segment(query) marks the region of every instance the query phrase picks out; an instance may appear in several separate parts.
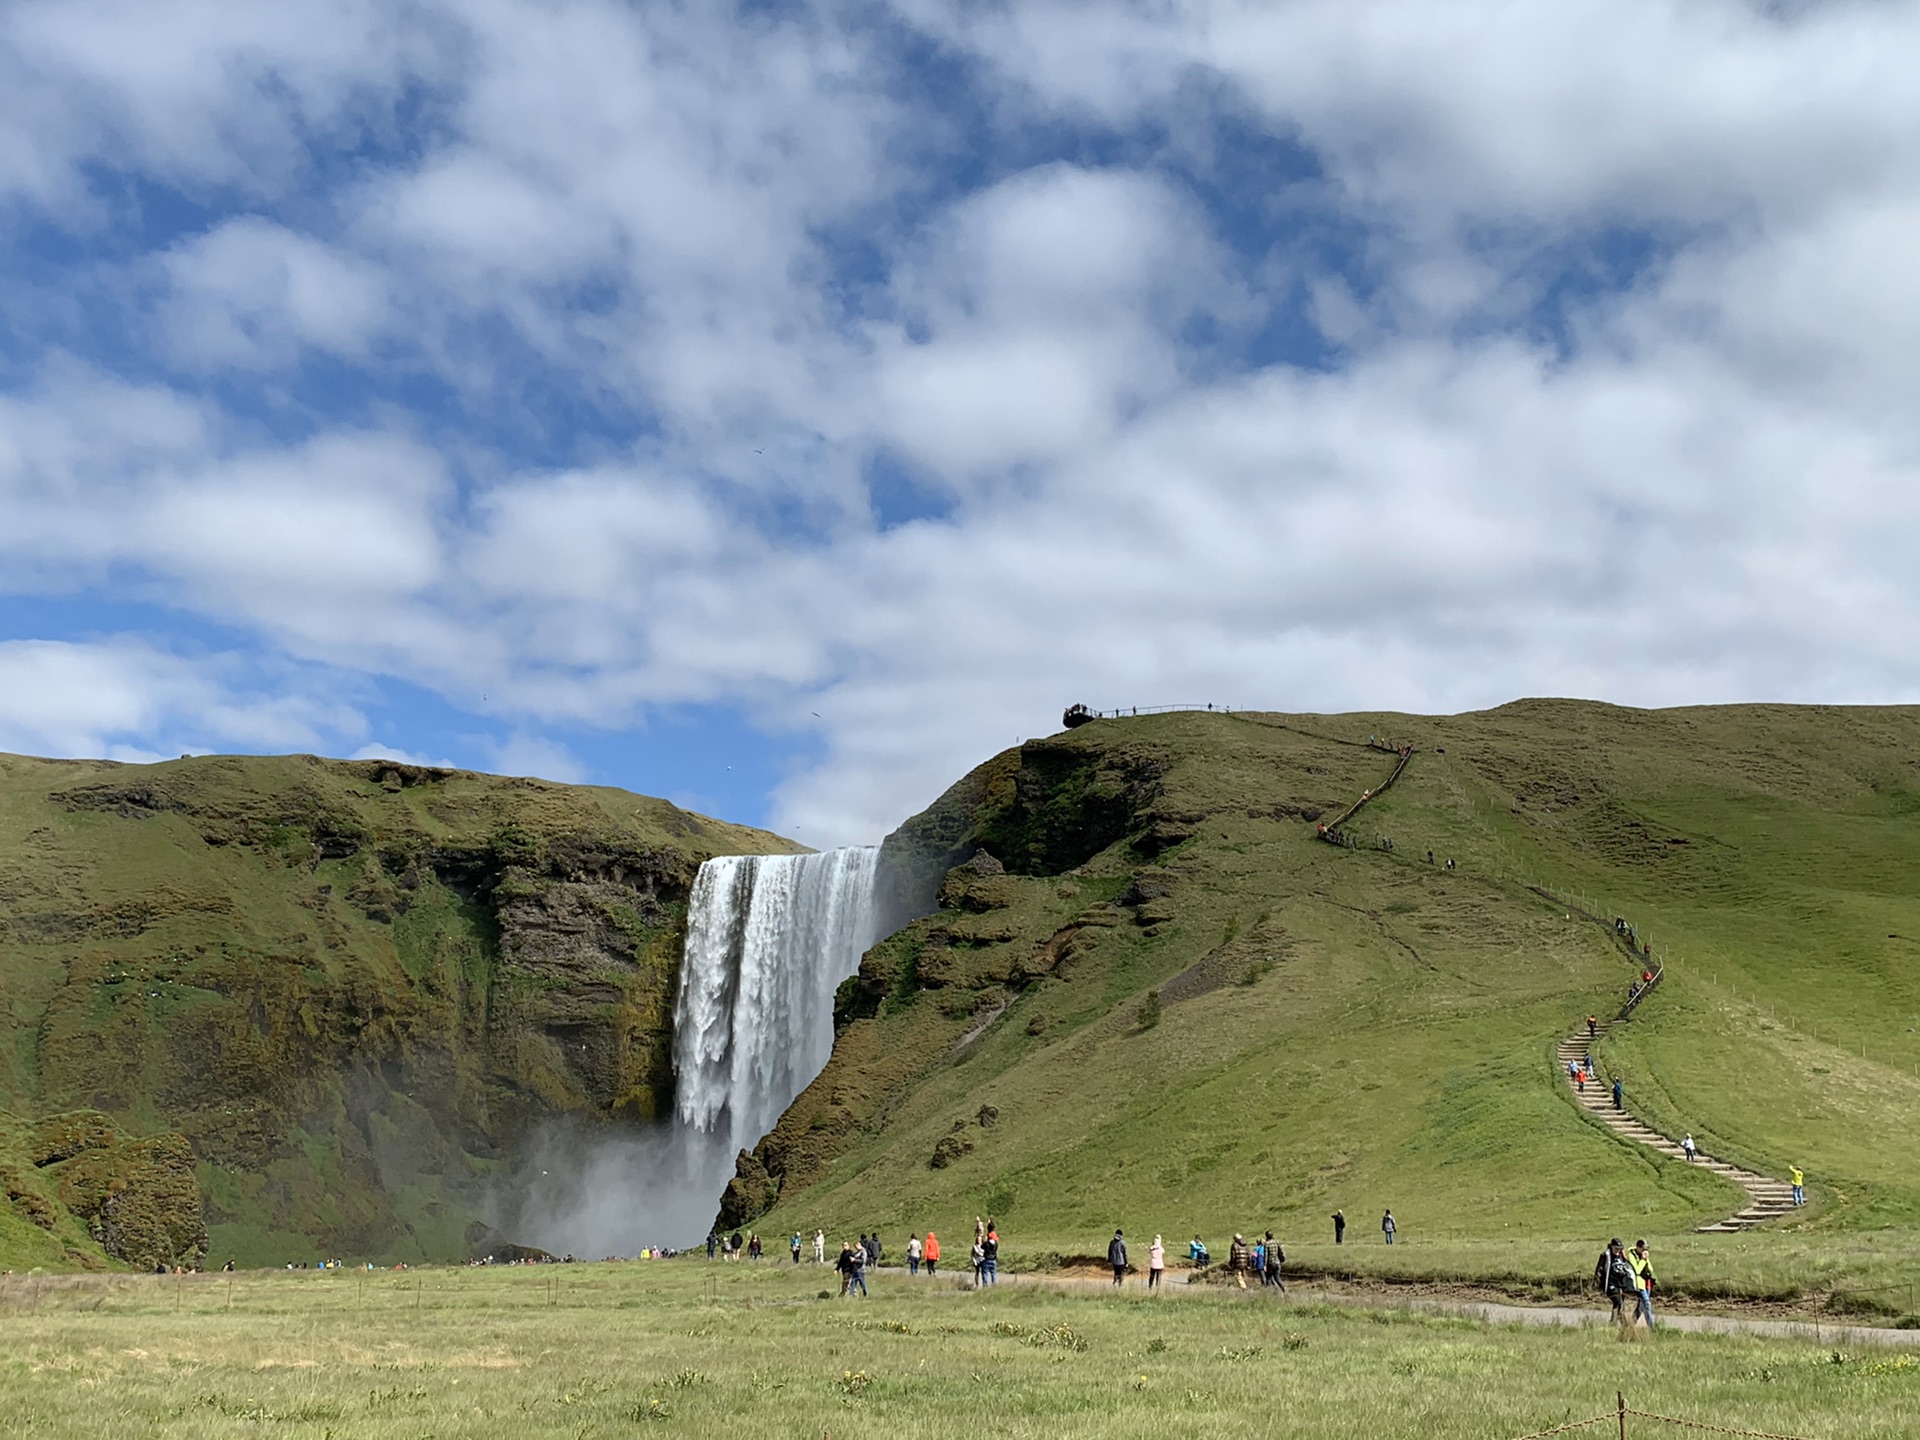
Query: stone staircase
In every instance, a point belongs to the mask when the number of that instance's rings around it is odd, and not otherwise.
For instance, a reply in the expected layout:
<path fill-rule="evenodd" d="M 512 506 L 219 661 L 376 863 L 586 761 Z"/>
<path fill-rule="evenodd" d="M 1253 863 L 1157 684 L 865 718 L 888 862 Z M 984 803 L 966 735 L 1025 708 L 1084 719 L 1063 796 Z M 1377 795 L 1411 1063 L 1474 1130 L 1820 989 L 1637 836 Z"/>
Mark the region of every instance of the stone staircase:
<path fill-rule="evenodd" d="M 1569 1077 L 1567 1067 L 1587 1054 L 1589 1046 L 1606 1034 L 1614 1022 L 1602 1022 L 1591 1040 L 1585 1024 L 1557 1046 L 1556 1059 L 1560 1081 L 1570 1086 L 1578 1103 L 1614 1132 L 1674 1159 L 1685 1160 L 1682 1145 L 1639 1122 L 1627 1111 L 1614 1109 L 1610 1082 L 1598 1076 L 1589 1081 L 1583 1094 Z M 1726 1219 L 1696 1228 L 1703 1233 L 1729 1233 L 1745 1230 L 1790 1212 L 1793 1208 L 1791 1184 L 1698 1153 L 1697 1165 L 1738 1183 L 1748 1194 L 1748 1205 Z"/>

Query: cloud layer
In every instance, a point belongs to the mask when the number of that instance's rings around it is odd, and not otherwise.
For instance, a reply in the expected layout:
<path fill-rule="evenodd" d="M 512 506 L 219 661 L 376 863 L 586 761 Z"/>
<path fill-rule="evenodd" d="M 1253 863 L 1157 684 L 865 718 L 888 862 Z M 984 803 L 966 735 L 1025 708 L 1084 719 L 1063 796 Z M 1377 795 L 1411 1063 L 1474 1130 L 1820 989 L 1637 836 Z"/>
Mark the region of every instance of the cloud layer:
<path fill-rule="evenodd" d="M 576 758 L 579 736 L 640 726 L 665 707 L 724 707 L 809 756 L 772 795 L 766 818 L 810 838 L 873 838 L 988 751 L 1049 727 L 1064 702 L 1453 708 L 1552 691 L 1635 702 L 1916 699 L 1920 434 L 1920 95 L 1901 60 L 1920 47 L 1920 8 L 1910 4 L 1417 4 L 633 7 L 602 1 L 150 7 L 65 0 L 0 15 L 0 202 L 13 311 L 0 350 L 0 577 L 22 610 L 0 654 L 0 747 L 77 752 L 385 746 L 620 781 Z M 393 686 L 433 696 L 465 740 L 413 734 Z"/>

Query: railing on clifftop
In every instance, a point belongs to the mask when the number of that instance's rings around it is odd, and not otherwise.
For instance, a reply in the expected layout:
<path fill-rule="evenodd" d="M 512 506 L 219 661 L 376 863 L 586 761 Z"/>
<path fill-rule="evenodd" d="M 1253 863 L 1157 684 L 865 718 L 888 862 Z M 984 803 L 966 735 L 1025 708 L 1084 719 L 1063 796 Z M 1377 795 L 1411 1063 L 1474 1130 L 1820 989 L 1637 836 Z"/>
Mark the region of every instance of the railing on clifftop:
<path fill-rule="evenodd" d="M 1081 704 L 1072 705 L 1063 713 L 1062 722 L 1067 729 L 1099 719 L 1115 719 L 1189 711 L 1228 714 L 1235 713 L 1231 707 L 1209 702 L 1192 702 L 1150 706 L 1117 707 L 1109 710 L 1096 710 Z"/>

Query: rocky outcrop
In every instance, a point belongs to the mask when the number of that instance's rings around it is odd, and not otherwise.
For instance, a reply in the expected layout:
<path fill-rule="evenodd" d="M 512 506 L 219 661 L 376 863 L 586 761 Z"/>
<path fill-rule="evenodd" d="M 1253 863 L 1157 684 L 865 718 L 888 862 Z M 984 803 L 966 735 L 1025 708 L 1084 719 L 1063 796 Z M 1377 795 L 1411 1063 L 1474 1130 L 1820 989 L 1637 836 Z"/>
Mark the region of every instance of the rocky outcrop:
<path fill-rule="evenodd" d="M 88 1111 L 51 1117 L 39 1125 L 31 1141 L 32 1164 L 46 1173 L 66 1211 L 82 1222 L 107 1255 L 142 1269 L 200 1266 L 209 1245 L 192 1151 L 184 1136 L 175 1132 L 136 1139 L 127 1135 L 104 1114 Z M 44 1228 L 53 1229 L 58 1216 L 45 1206 L 32 1218 Z"/>

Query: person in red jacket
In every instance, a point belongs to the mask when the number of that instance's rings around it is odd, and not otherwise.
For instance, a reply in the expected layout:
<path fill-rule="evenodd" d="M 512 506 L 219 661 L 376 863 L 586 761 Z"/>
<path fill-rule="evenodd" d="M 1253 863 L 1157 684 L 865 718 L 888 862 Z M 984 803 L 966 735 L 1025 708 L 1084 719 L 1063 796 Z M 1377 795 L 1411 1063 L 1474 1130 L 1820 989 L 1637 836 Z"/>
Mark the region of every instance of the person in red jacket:
<path fill-rule="evenodd" d="M 940 1255 L 940 1245 L 936 1234 L 929 1230 L 926 1235 L 923 1250 L 923 1257 L 926 1265 L 927 1273 L 930 1277 L 935 1276 Z"/>

